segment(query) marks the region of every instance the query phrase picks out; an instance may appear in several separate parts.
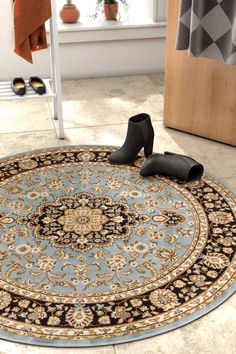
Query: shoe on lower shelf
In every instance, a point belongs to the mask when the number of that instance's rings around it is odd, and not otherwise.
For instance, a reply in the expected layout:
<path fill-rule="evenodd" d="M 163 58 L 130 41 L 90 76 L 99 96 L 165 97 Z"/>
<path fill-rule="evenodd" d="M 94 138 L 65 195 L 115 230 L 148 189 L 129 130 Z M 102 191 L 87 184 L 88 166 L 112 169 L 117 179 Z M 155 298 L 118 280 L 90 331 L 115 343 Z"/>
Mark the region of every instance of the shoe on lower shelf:
<path fill-rule="evenodd" d="M 11 82 L 11 87 L 13 91 L 16 95 L 23 96 L 26 92 L 26 85 L 24 79 L 20 77 L 16 77 L 18 78 L 14 78 Z"/>
<path fill-rule="evenodd" d="M 46 93 L 46 87 L 42 79 L 36 76 L 34 76 L 29 78 L 29 84 L 32 88 L 37 94 L 41 95 L 45 93 Z"/>

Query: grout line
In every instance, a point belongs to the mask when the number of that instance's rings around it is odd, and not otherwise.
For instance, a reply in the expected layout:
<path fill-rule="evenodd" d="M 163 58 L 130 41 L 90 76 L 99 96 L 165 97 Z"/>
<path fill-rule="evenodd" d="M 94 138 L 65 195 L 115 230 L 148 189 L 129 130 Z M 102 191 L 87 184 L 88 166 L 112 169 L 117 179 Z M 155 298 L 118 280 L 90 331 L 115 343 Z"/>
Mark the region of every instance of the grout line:
<path fill-rule="evenodd" d="M 49 100 L 50 99 L 47 99 L 47 103 L 49 112 L 52 120 L 54 120 L 52 112 L 51 107 Z"/>
<path fill-rule="evenodd" d="M 115 126 L 126 125 L 129 123 L 127 121 L 126 123 L 110 124 L 96 125 L 92 125 L 78 126 L 68 127 L 64 127 L 65 130 L 74 129 L 88 128 L 105 127 Z M 163 122 L 163 119 L 159 119 L 161 120 L 152 120 L 152 123 L 156 123 Z"/>
<path fill-rule="evenodd" d="M 50 129 L 36 130 L 23 131 L 15 132 L 10 132 L 0 133 L 0 138 L 3 135 L 20 134 L 25 134 L 29 133 L 40 132 L 49 131 L 53 132 L 56 130 L 53 128 Z"/>
<path fill-rule="evenodd" d="M 215 159 L 213 158 L 209 158 L 206 153 L 206 151 L 204 147 L 200 145 L 199 148 L 200 150 L 204 155 L 210 163 L 216 172 L 218 177 L 223 180 L 227 178 L 236 177 L 236 175 L 234 176 L 225 176 L 221 174 L 221 170 L 219 168 L 215 163 Z M 202 137 L 204 138 L 202 139 L 206 139 L 210 141 L 211 143 L 216 144 L 222 144 L 222 146 L 226 144 L 219 142 Z M 221 149 L 221 146 L 220 147 Z"/>
<path fill-rule="evenodd" d="M 51 105 L 53 105 L 52 99 L 50 103 L 48 98 L 47 101 L 48 107 L 52 122 L 53 128 L 53 130 L 56 132 L 57 136 L 58 139 L 57 129 L 58 130 L 56 125 L 55 122 L 55 121 L 51 107 Z"/>
<path fill-rule="evenodd" d="M 230 179 L 236 179 L 236 175 L 232 175 L 230 176 L 222 176 L 219 178 L 223 179 L 227 179 L 225 180 Z"/>
<path fill-rule="evenodd" d="M 57 126 L 56 128 L 56 123 L 57 121 L 52 118 L 53 122 L 53 127 L 49 129 L 43 129 L 22 131 L 18 131 L 6 132 L 0 133 L 0 137 L 1 135 L 14 134 L 22 134 L 35 132 L 50 131 L 58 130 Z M 65 130 L 76 129 L 90 128 L 94 128 L 101 127 L 99 128 L 113 126 L 127 125 L 127 121 L 126 123 L 112 124 L 97 125 L 85 126 L 81 126 L 67 127 L 69 128 L 64 127 Z M 162 122 L 162 120 L 152 120 L 153 124 L 154 123 Z"/>

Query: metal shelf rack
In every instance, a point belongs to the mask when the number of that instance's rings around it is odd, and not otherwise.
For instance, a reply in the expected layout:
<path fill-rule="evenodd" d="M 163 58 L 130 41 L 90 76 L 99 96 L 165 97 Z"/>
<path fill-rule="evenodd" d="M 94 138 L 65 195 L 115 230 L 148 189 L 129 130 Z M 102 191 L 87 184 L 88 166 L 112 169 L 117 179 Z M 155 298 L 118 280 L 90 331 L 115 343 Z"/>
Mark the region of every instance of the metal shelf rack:
<path fill-rule="evenodd" d="M 64 134 L 63 119 L 62 100 L 61 79 L 60 66 L 59 47 L 58 38 L 57 21 L 56 4 L 56 0 L 51 0 L 51 9 L 52 15 L 49 21 L 50 43 L 50 60 L 51 78 L 43 80 L 45 84 L 46 88 L 46 93 L 43 95 L 39 95 L 34 92 L 32 88 L 28 85 L 28 81 L 26 79 L 27 91 L 24 96 L 18 96 L 11 90 L 11 81 L 5 82 L 0 82 L 0 101 L 23 100 L 32 99 L 53 98 L 53 115 L 54 119 L 58 119 L 59 127 L 59 138 L 63 140 L 65 136 Z"/>

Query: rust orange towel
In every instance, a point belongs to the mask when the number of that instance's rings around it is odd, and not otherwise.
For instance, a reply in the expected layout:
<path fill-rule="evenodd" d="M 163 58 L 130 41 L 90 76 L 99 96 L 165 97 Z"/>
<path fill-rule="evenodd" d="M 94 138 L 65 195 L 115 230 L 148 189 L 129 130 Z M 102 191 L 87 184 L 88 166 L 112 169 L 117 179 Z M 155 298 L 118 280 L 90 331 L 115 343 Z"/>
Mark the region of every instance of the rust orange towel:
<path fill-rule="evenodd" d="M 32 51 L 35 51 L 47 48 L 46 34 L 45 27 L 45 23 L 51 16 L 51 5 L 50 0 L 13 0 L 14 4 L 14 25 L 15 47 L 14 51 L 23 58 L 29 62 L 33 64 L 32 55 Z"/>

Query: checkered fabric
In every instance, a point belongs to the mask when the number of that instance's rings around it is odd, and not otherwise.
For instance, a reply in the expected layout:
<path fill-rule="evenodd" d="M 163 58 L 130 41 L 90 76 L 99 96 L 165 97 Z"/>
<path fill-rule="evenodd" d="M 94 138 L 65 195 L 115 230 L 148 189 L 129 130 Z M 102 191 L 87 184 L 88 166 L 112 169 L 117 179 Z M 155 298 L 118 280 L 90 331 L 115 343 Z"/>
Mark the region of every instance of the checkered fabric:
<path fill-rule="evenodd" d="M 236 65 L 236 0 L 181 0 L 179 25 L 177 39 L 177 44 L 176 48 L 179 50 L 184 50 L 188 49 L 190 55 L 198 57 L 203 57 L 223 61 L 228 64 Z"/>

